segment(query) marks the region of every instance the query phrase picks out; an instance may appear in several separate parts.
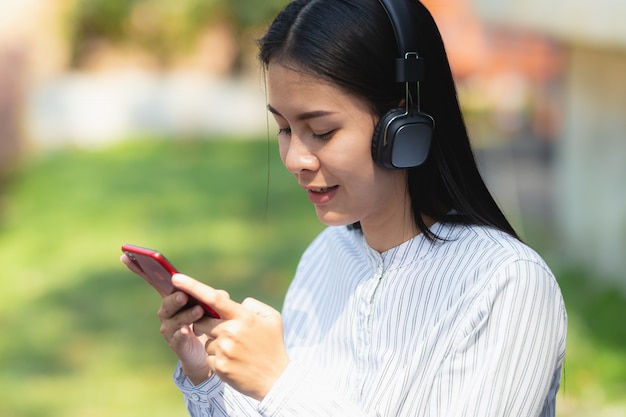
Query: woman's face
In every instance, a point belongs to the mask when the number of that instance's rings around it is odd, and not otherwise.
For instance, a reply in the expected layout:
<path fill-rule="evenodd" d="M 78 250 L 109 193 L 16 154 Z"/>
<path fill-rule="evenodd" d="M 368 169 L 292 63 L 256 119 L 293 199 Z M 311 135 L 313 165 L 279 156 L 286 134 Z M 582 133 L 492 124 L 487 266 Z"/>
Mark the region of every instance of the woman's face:
<path fill-rule="evenodd" d="M 371 140 L 377 117 L 363 100 L 359 99 L 326 81 L 288 68 L 279 64 L 271 63 L 267 71 L 269 107 L 279 127 L 278 139 L 281 158 L 287 169 L 293 173 L 315 207 L 317 215 L 322 222 L 328 225 L 346 225 L 360 221 L 364 232 L 377 228 L 388 228 L 392 223 L 404 222 L 411 218 L 406 187 L 406 172 L 382 169 L 375 164 L 371 155 Z"/>

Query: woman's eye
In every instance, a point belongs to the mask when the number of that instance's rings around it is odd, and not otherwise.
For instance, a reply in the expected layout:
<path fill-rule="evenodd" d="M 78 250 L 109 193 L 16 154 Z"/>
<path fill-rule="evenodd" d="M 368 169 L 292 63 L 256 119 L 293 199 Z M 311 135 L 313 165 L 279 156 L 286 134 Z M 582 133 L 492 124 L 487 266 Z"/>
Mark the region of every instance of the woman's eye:
<path fill-rule="evenodd" d="M 327 132 L 319 134 L 313 132 L 312 135 L 314 139 L 321 140 L 326 140 L 330 139 L 335 132 L 335 130 L 332 130 Z"/>
<path fill-rule="evenodd" d="M 291 128 L 279 128 L 278 132 L 278 136 L 285 135 L 291 135 Z"/>

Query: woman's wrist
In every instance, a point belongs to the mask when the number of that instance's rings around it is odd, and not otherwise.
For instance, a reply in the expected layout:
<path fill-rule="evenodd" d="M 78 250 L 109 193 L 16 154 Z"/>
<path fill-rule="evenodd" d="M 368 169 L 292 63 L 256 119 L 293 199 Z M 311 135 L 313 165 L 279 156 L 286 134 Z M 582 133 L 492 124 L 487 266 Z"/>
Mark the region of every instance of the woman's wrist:
<path fill-rule="evenodd" d="M 200 385 L 212 376 L 212 371 L 208 367 L 200 369 L 196 367 L 187 367 L 181 363 L 181 367 L 184 374 L 192 383 L 195 386 Z"/>

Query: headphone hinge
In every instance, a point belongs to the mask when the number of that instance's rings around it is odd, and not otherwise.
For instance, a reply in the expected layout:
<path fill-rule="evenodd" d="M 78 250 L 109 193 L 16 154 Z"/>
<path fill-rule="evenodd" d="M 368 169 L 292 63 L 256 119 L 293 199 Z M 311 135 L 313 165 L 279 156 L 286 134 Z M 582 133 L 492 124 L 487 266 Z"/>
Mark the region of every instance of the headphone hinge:
<path fill-rule="evenodd" d="M 396 81 L 400 83 L 424 81 L 424 59 L 419 57 L 417 53 L 413 52 L 407 52 L 404 58 L 396 58 Z"/>

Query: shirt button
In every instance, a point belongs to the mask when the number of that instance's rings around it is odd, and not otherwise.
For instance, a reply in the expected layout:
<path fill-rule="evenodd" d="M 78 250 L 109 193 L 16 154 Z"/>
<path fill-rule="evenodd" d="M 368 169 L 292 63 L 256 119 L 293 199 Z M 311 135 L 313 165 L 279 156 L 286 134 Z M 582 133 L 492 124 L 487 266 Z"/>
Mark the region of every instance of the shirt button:
<path fill-rule="evenodd" d="M 194 394 L 191 394 L 191 399 L 197 402 L 200 401 L 200 395 L 196 393 L 192 393 Z"/>

